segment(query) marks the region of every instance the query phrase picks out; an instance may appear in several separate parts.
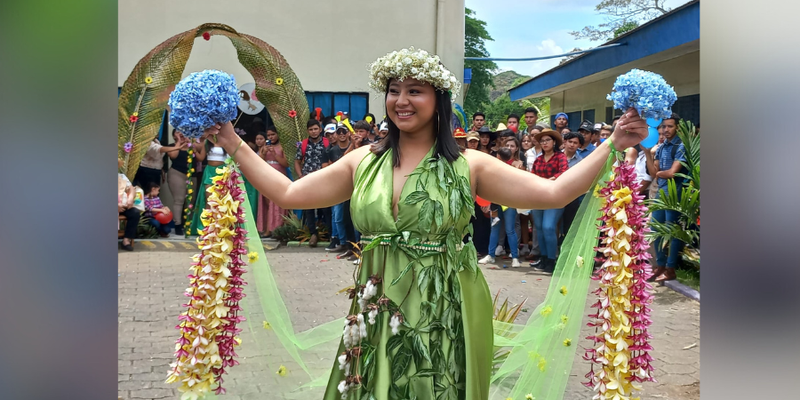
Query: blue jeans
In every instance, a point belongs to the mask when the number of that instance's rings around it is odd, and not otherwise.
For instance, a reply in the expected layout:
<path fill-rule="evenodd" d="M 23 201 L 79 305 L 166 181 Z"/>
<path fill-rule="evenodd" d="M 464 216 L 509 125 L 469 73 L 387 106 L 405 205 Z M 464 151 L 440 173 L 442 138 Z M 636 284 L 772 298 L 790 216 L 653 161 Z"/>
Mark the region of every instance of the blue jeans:
<path fill-rule="evenodd" d="M 489 254 L 493 255 L 498 243 L 500 234 L 501 222 L 505 227 L 505 231 L 511 252 L 512 258 L 518 258 L 519 243 L 515 228 L 517 217 L 517 211 L 513 208 L 508 208 L 504 211 L 498 209 L 498 217 L 502 220 L 490 228 L 491 230 L 489 244 Z"/>
<path fill-rule="evenodd" d="M 175 225 L 174 219 L 167 224 L 163 224 L 156 220 L 155 218 L 151 217 L 149 221 L 156 229 L 157 231 L 166 233 L 170 233 L 174 227 Z"/>
<path fill-rule="evenodd" d="M 556 259 L 558 247 L 558 239 L 556 233 L 556 227 L 564 211 L 563 207 L 558 209 L 536 210 L 532 210 L 532 214 L 537 233 L 537 239 L 539 246 L 541 256 L 551 259 Z"/>
<path fill-rule="evenodd" d="M 668 268 L 674 268 L 678 265 L 680 254 L 685 243 L 677 239 L 672 239 L 669 244 L 668 255 L 667 254 L 667 250 L 662 247 L 661 239 L 654 242 L 656 257 L 656 266 L 665 266 Z M 670 210 L 658 210 L 652 212 L 652 219 L 661 223 L 670 222 L 677 222 L 681 213 Z"/>
<path fill-rule="evenodd" d="M 338 238 L 341 243 L 346 243 L 346 238 L 344 216 L 344 209 L 345 203 L 340 203 L 332 207 L 332 221 L 331 238 Z"/>

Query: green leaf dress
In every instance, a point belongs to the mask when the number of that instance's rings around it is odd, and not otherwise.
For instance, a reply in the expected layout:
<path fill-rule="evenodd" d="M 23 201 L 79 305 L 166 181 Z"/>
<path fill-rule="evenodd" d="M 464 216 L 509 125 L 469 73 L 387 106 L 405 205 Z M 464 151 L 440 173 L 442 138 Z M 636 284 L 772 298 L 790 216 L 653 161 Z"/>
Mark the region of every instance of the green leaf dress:
<path fill-rule="evenodd" d="M 362 304 L 379 310 L 372 325 L 365 319 L 361 321 L 366 327 L 366 336 L 360 339 L 358 355 L 349 361 L 345 372 L 338 361 L 334 363 L 325 393 L 324 400 L 342 399 L 462 399 L 479 400 L 488 398 L 492 366 L 493 337 L 491 296 L 486 281 L 478 268 L 474 246 L 463 238 L 470 232 L 469 221 L 474 209 L 470 186 L 468 161 L 462 156 L 452 163 L 432 156 L 435 145 L 408 178 L 399 197 L 397 221 L 392 212 L 393 169 L 391 149 L 379 157 L 371 153 L 362 160 L 356 171 L 351 206 L 352 221 L 362 236 L 363 257 L 357 276 L 358 280 L 349 314 L 354 316 L 367 311 Z M 377 294 L 360 302 L 360 294 L 372 276 Z M 352 377 L 357 375 L 359 379 L 342 397 L 341 382 L 346 379 L 346 373 Z M 399 312 L 403 319 L 397 333 L 393 334 L 390 319 Z M 339 354 L 346 353 L 348 347 L 340 341 Z"/>

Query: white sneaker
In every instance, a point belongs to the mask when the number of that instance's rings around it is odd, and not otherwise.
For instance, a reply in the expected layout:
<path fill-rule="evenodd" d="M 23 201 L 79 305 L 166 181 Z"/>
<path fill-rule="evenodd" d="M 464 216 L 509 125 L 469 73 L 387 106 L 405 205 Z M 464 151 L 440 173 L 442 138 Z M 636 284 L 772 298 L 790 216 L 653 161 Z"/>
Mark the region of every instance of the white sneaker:
<path fill-rule="evenodd" d="M 495 262 L 495 258 L 490 255 L 488 255 L 486 256 L 477 262 L 480 264 L 494 263 Z"/>
<path fill-rule="evenodd" d="M 495 226 L 500 221 L 499 217 L 494 217 L 491 222 L 491 226 Z"/>
<path fill-rule="evenodd" d="M 522 256 L 528 255 L 530 252 L 528 245 L 523 245 L 519 252 L 519 255 Z"/>
<path fill-rule="evenodd" d="M 499 244 L 495 251 L 495 256 L 502 256 L 506 254 L 506 253 L 503 246 Z"/>
<path fill-rule="evenodd" d="M 518 268 L 522 266 L 517 258 L 513 258 L 512 260 L 511 267 L 514 268 Z"/>

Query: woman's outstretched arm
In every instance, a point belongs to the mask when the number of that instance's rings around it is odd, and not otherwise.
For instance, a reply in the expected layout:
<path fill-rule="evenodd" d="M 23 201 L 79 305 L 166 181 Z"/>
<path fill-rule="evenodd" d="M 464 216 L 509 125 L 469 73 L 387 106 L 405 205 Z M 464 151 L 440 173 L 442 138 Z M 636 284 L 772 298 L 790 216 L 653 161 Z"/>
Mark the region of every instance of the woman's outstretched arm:
<path fill-rule="evenodd" d="M 233 130 L 231 123 L 227 123 L 206 129 L 206 136 L 212 140 L 217 139 L 217 146 L 222 146 L 228 154 L 234 154 L 234 160 L 239 166 L 242 172 L 256 189 L 263 195 L 284 209 L 312 209 L 328 207 L 338 204 L 350 198 L 353 191 L 353 175 L 358 163 L 369 150 L 369 146 L 346 155 L 339 161 L 328 167 L 307 175 L 293 182 L 268 164 L 245 144 L 239 145 L 241 140 Z"/>
<path fill-rule="evenodd" d="M 648 136 L 648 126 L 635 110 L 631 109 L 620 119 L 612 136 L 598 147 L 587 157 L 553 181 L 545 179 L 509 166 L 497 159 L 476 151 L 468 151 L 467 155 L 475 181 L 477 195 L 494 203 L 516 208 L 529 209 L 540 209 L 561 208 L 582 194 L 586 193 L 596 176 L 607 160 L 611 150 L 610 144 L 620 151 L 633 146 Z"/>

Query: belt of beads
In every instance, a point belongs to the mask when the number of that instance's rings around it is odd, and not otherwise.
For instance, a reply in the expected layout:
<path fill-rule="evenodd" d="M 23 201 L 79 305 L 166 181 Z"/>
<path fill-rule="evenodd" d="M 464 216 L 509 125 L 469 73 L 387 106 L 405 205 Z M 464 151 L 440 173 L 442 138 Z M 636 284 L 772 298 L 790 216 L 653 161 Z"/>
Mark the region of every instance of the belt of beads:
<path fill-rule="evenodd" d="M 404 247 L 422 250 L 442 252 L 442 253 L 446 252 L 446 245 L 442 242 L 431 241 L 421 242 L 413 246 L 408 244 L 404 239 L 399 239 L 399 245 Z M 364 246 L 370 243 L 374 237 L 363 236 L 358 244 Z M 391 245 L 392 239 L 390 238 L 382 238 L 379 245 Z M 463 243 L 460 242 L 456 249 L 458 252 L 463 248 Z"/>

